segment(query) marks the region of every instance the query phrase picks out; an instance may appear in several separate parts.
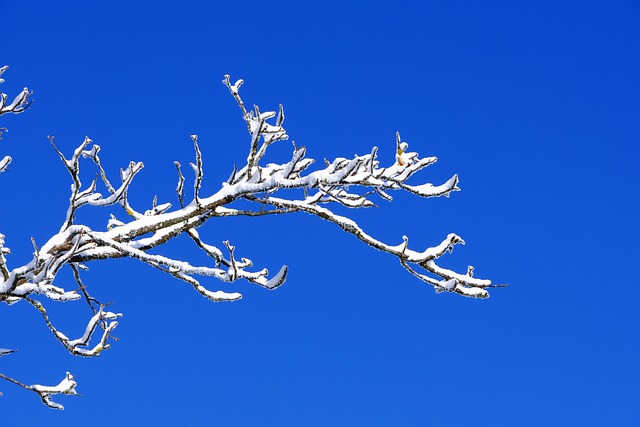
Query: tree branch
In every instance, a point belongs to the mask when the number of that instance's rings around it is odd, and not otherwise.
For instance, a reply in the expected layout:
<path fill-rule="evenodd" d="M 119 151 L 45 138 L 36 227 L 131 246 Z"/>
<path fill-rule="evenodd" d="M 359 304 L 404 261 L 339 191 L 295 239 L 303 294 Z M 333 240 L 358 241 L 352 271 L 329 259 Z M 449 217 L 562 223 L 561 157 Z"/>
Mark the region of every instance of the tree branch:
<path fill-rule="evenodd" d="M 180 207 L 172 210 L 171 203 L 159 204 L 156 196 L 148 209 L 134 210 L 128 199 L 128 191 L 136 174 L 142 170 L 143 163 L 132 162 L 120 172 L 121 185 L 113 185 L 103 167 L 98 154 L 100 150 L 87 136 L 68 159 L 50 137 L 50 142 L 71 176 L 71 191 L 68 208 L 61 229 L 40 248 L 34 245 L 33 259 L 27 264 L 10 269 L 5 256 L 11 252 L 4 245 L 4 236 L 0 233 L 0 301 L 10 304 L 23 300 L 38 310 L 56 339 L 72 354 L 87 357 L 96 356 L 111 346 L 108 342 L 121 314 L 105 311 L 105 306 L 92 297 L 80 277 L 80 270 L 89 262 L 114 258 L 133 258 L 189 284 L 201 295 L 213 301 L 236 301 L 242 297 L 241 293 L 223 290 L 211 291 L 195 277 L 212 277 L 227 285 L 241 279 L 271 290 L 285 283 L 288 268 L 284 266 L 270 279 L 267 269 L 252 270 L 253 262 L 246 258 L 238 258 L 236 248 L 228 241 L 222 242 L 228 254 L 201 239 L 198 228 L 215 217 L 276 215 L 303 212 L 334 223 L 369 246 L 397 257 L 400 263 L 411 275 L 433 286 L 437 292 L 453 292 L 467 297 L 484 298 L 489 296 L 487 289 L 495 286 L 489 280 L 473 277 L 473 266 L 463 275 L 439 266 L 440 257 L 465 241 L 452 232 L 438 245 L 421 250 L 410 249 L 408 237 L 402 236 L 401 244 L 391 245 L 374 238 L 351 219 L 334 211 L 335 206 L 352 209 L 376 206 L 371 198 L 377 195 L 391 202 L 391 191 L 406 191 L 424 198 L 447 196 L 459 190 L 457 174 L 438 186 L 428 183 L 414 185 L 407 182 L 413 175 L 438 161 L 435 157 L 420 158 L 396 133 L 395 162 L 387 167 L 381 167 L 376 146 L 368 154 L 325 161 L 324 168 L 308 171 L 314 160 L 306 157 L 306 148 L 294 145 L 290 159 L 280 164 L 260 164 L 272 143 L 289 139 L 284 127 L 284 110 L 261 112 L 257 106 L 248 112 L 239 93 L 242 79 L 232 85 L 228 74 L 223 81 L 240 108 L 249 133 L 249 151 L 245 166 L 235 169 L 218 190 L 203 196 L 203 162 L 197 135 L 191 135 L 195 153 L 193 198 L 189 203 L 184 200 L 184 179 L 179 162 L 174 162 L 178 175 L 177 195 Z M 40 296 L 53 301 L 74 301 L 83 298 L 93 313 L 81 337 L 72 340 L 54 327 L 42 303 L 34 296 Z M 212 260 L 213 266 L 195 266 L 186 260 L 148 252 L 184 233 Z M 84 206 L 100 207 L 121 205 L 128 219 L 123 220 L 110 213 L 103 230 L 76 223 L 76 211 Z M 57 387 L 28 386 L 3 375 L 0 377 L 39 394 L 46 405 L 62 409 L 49 398 L 55 394 L 75 394 L 75 383 L 69 374 Z M 0 114 L 21 112 L 29 106 L 29 92 L 26 88 L 12 103 L 6 104 L 6 95 L 1 95 Z M 71 268 L 79 289 L 69 291 L 54 285 L 58 273 L 66 264 Z M 80 164 L 87 158 L 98 168 L 90 185 L 83 187 Z M 91 339 L 97 329 L 103 330 L 99 342 L 89 349 Z M 9 164 L 5 159 L 0 162 L 0 172 Z M 98 190 L 103 186 L 108 194 L 105 198 Z"/>

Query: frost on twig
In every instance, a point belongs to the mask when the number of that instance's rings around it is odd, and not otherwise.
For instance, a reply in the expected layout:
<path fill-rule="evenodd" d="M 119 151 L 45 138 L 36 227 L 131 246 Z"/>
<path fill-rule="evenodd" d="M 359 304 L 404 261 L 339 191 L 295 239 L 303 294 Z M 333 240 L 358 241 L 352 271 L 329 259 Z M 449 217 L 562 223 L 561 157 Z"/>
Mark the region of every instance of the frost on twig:
<path fill-rule="evenodd" d="M 409 184 L 408 180 L 418 172 L 436 162 L 436 157 L 420 157 L 396 134 L 395 146 L 388 149 L 395 154 L 395 162 L 384 167 L 380 163 L 376 146 L 367 154 L 325 161 L 324 167 L 309 171 L 314 160 L 306 157 L 306 148 L 294 145 L 291 158 L 281 163 L 264 164 L 263 159 L 271 144 L 289 139 L 283 126 L 285 115 L 281 104 L 277 111 L 261 111 L 257 105 L 248 111 L 239 92 L 243 80 L 232 83 L 228 75 L 223 82 L 239 106 L 249 134 L 246 164 L 234 168 L 228 180 L 214 193 L 204 194 L 203 160 L 197 135 L 191 135 L 195 156 L 192 200 L 186 201 L 185 180 L 180 163 L 175 162 L 178 178 L 176 190 L 179 207 L 174 208 L 170 202 L 158 203 L 157 197 L 142 209 L 134 208 L 128 196 L 134 177 L 144 168 L 141 162 L 131 162 L 121 171 L 118 184 L 108 178 L 99 158 L 100 147 L 87 137 L 68 158 L 56 145 L 53 137 L 50 141 L 71 178 L 69 204 L 58 232 L 39 248 L 34 244 L 34 258 L 26 265 L 10 268 L 5 257 L 10 252 L 4 245 L 4 236 L 0 234 L 0 301 L 8 304 L 25 301 L 38 310 L 55 338 L 72 354 L 88 357 L 97 356 L 107 348 L 119 313 L 108 312 L 90 293 L 80 276 L 86 265 L 94 261 L 115 258 L 133 258 L 185 282 L 201 295 L 213 301 L 237 301 L 243 295 L 227 288 L 239 279 L 273 290 L 285 282 L 288 269 L 285 265 L 273 276 L 265 269 L 254 268 L 251 260 L 237 255 L 241 252 L 227 240 L 219 247 L 203 241 L 197 229 L 214 217 L 279 215 L 297 212 L 304 212 L 331 222 L 371 247 L 393 255 L 410 274 L 434 287 L 437 292 L 450 292 L 473 298 L 486 298 L 492 281 L 474 277 L 472 267 L 462 274 L 440 266 L 440 258 L 464 241 L 455 234 L 449 234 L 437 246 L 415 249 L 405 235 L 395 244 L 385 243 L 370 235 L 351 219 L 336 212 L 336 207 L 363 208 L 374 206 L 373 196 L 392 201 L 391 191 L 404 190 L 424 198 L 447 196 L 459 189 L 457 174 L 438 186 L 430 183 Z M 92 312 L 82 337 L 71 340 L 54 326 L 42 301 L 47 299 L 58 302 L 84 300 Z M 188 236 L 210 259 L 210 265 L 197 266 L 184 259 L 179 259 L 149 251 L 182 234 Z M 119 205 L 122 209 L 120 216 L 110 213 L 101 230 L 77 223 L 76 212 L 87 205 L 96 208 Z M 56 387 L 23 386 L 39 393 L 46 404 L 53 407 L 48 395 L 63 392 L 74 394 L 75 384 L 69 374 L 67 382 Z M 58 272 L 65 266 L 71 267 L 78 288 L 67 290 L 55 284 Z M 87 185 L 80 179 L 86 162 L 98 170 L 95 178 Z M 27 90 L 6 109 L 8 113 L 27 106 Z M 212 290 L 202 280 L 212 277 L 225 284 L 224 289 Z M 90 344 L 95 331 L 101 331 L 95 345 Z"/>

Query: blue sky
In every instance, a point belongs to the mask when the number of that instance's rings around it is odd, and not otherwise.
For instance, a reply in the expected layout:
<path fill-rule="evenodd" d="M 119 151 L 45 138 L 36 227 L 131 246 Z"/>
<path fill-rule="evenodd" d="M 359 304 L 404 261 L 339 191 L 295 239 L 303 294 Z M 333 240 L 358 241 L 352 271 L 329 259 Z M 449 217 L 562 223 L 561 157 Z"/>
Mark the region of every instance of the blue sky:
<path fill-rule="evenodd" d="M 186 165 L 193 157 L 190 134 L 199 134 L 205 164 L 205 190 L 215 191 L 249 150 L 245 126 L 233 100 L 220 82 L 224 73 L 245 80 L 244 101 L 271 110 L 284 103 L 288 134 L 316 160 L 366 153 L 378 145 L 382 159 L 392 162 L 396 130 L 420 154 L 440 159 L 415 180 L 439 183 L 458 172 L 462 190 L 448 199 L 424 200 L 404 194 L 352 215 L 370 234 L 394 244 L 406 233 L 417 247 L 434 245 L 452 231 L 468 242 L 446 258 L 445 265 L 462 270 L 472 263 L 478 276 L 511 285 L 483 301 L 439 293 L 407 274 L 394 258 L 367 247 L 333 225 L 305 215 L 214 221 L 202 228 L 202 238 L 217 245 L 228 238 L 242 255 L 275 272 L 283 263 L 291 267 L 287 283 L 273 293 L 242 282 L 233 285 L 245 298 L 233 304 L 213 304 L 179 281 L 130 260 L 94 264 L 83 279 L 99 299 L 113 302 L 112 309 L 125 314 L 116 330 L 119 341 L 97 359 L 73 358 L 55 341 L 31 306 L 0 306 L 0 346 L 21 350 L 0 360 L 0 371 L 28 383 L 56 384 L 68 369 L 78 377 L 80 397 L 61 397 L 65 412 L 49 411 L 35 396 L 8 383 L 0 384 L 3 425 L 62 425 L 91 418 L 92 425 L 293 425 L 442 426 L 637 425 L 640 421 L 637 245 L 640 72 L 640 7 L 636 1 L 436 2 L 242 2 L 12 2 L 0 1 L 2 24 L 1 65 L 9 65 L 2 91 L 13 95 L 26 85 L 34 91 L 32 108 L 23 115 L 0 118 L 0 125 L 10 128 L 0 144 L 0 154 L 13 156 L 12 170 L 1 175 L 0 232 L 5 233 L 12 268 L 29 261 L 32 237 L 42 243 L 61 227 L 68 199 L 69 178 L 46 138 L 54 134 L 59 147 L 69 153 L 88 135 L 102 147 L 103 162 L 112 175 L 132 159 L 146 163 L 130 194 L 141 209 L 158 193 L 160 201 L 175 201 L 175 159 Z M 88 314 L 82 304 L 50 305 L 50 311 L 67 335 L 80 335 Z M 207 261 L 187 242 L 175 242 L 164 253 L 200 262 Z M 87 209 L 78 219 L 97 227 L 106 223 L 104 212 Z M 290 149 L 286 142 L 278 153 L 287 161 Z"/>

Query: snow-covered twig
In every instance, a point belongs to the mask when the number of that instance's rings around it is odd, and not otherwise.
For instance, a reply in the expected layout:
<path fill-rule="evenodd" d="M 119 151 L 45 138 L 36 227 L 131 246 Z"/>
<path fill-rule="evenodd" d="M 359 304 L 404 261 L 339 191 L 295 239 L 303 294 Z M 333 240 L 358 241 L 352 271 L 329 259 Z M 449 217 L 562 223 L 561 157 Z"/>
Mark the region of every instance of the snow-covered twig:
<path fill-rule="evenodd" d="M 1 373 L 0 374 L 0 378 L 26 389 L 35 392 L 40 397 L 43 403 L 51 408 L 61 410 L 65 408 L 63 406 L 51 400 L 51 396 L 59 394 L 77 395 L 75 390 L 76 384 L 72 375 L 68 371 L 65 377 L 57 386 L 27 385 L 15 379 Z M 17 352 L 15 350 L 0 348 L 0 357 Z M 1 391 L 0 396 L 2 396 Z"/>
<path fill-rule="evenodd" d="M 31 104 L 31 100 L 28 98 L 34 93 L 25 87 L 18 95 L 14 97 L 12 101 L 8 103 L 8 96 L 0 91 L 0 116 L 6 114 L 18 114 L 24 112 Z M 0 173 L 5 172 L 13 159 L 9 156 L 4 156 L 0 161 Z M 8 66 L 2 66 L 0 69 L 0 84 L 4 82 L 2 75 L 8 68 Z M 2 139 L 2 132 L 7 130 L 6 128 L 0 127 L 0 139 Z"/>
<path fill-rule="evenodd" d="M 0 373 L 0 378 L 10 382 L 23 388 L 34 392 L 39 396 L 44 404 L 53 409 L 63 410 L 64 406 L 52 400 L 52 396 L 61 394 L 72 395 L 79 395 L 75 390 L 77 384 L 74 380 L 73 374 L 72 376 L 68 371 L 62 381 L 57 386 L 45 386 L 37 384 L 29 386 L 19 381 Z"/>

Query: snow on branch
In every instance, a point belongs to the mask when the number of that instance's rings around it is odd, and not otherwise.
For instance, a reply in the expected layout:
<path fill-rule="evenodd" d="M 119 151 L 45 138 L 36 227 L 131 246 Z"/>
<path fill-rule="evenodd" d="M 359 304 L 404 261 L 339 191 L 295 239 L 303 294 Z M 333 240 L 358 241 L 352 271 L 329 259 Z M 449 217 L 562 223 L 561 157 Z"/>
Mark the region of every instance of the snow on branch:
<path fill-rule="evenodd" d="M 39 248 L 34 241 L 33 259 L 26 265 L 9 268 L 6 257 L 11 252 L 5 246 L 5 236 L 0 234 L 0 301 L 9 304 L 24 301 L 38 310 L 55 338 L 72 354 L 88 357 L 97 356 L 106 348 L 120 313 L 108 312 L 90 293 L 80 276 L 90 262 L 114 258 L 132 258 L 183 281 L 204 297 L 216 302 L 240 300 L 242 294 L 228 289 L 228 285 L 241 279 L 273 291 L 285 282 L 288 269 L 285 265 L 273 276 L 266 268 L 255 269 L 250 259 L 238 257 L 236 247 L 226 240 L 219 247 L 203 241 L 197 229 L 214 217 L 278 215 L 304 212 L 331 222 L 368 245 L 396 257 L 401 265 L 413 276 L 433 286 L 437 292 L 450 292 L 473 298 L 489 297 L 488 288 L 495 287 L 489 280 L 473 277 L 473 266 L 464 273 L 458 273 L 440 266 L 440 258 L 464 241 L 456 234 L 449 234 L 436 246 L 424 248 L 409 247 L 409 238 L 401 236 L 400 243 L 388 244 L 370 235 L 351 219 L 334 211 L 340 206 L 352 209 L 374 206 L 375 196 L 391 202 L 393 191 L 404 190 L 424 198 L 447 196 L 459 189 L 457 174 L 441 184 L 422 183 L 415 185 L 406 183 L 415 174 L 436 162 L 436 157 L 419 157 L 396 133 L 394 162 L 383 167 L 377 157 L 378 149 L 374 146 L 370 153 L 349 158 L 337 158 L 312 171 L 313 159 L 306 157 L 306 148 L 294 145 L 290 158 L 281 163 L 264 164 L 263 159 L 271 144 L 289 139 L 283 125 L 285 117 L 282 105 L 275 111 L 261 111 L 258 106 L 247 109 L 239 91 L 243 81 L 239 80 L 232 84 L 228 75 L 223 81 L 238 105 L 248 130 L 248 152 L 245 165 L 234 168 L 227 180 L 212 194 L 203 194 L 203 160 L 197 135 L 191 135 L 195 153 L 193 191 L 190 203 L 185 198 L 185 180 L 180 163 L 174 162 L 179 176 L 176 191 L 179 208 L 167 202 L 159 204 L 156 196 L 150 206 L 135 209 L 127 194 L 135 176 L 144 168 L 141 162 L 131 162 L 120 171 L 119 184 L 108 178 L 99 158 L 100 147 L 87 137 L 68 158 L 56 145 L 53 136 L 50 141 L 71 178 L 69 205 L 59 231 Z M 43 304 L 44 299 L 56 302 L 84 300 L 91 310 L 92 315 L 81 338 L 71 340 L 54 326 Z M 188 236 L 210 259 L 210 265 L 198 266 L 184 260 L 149 251 L 182 234 Z M 87 206 L 98 208 L 117 205 L 123 209 L 121 218 L 111 213 L 100 230 L 77 223 L 76 211 Z M 57 387 L 26 386 L 14 380 L 8 380 L 40 394 L 46 405 L 57 407 L 48 397 L 58 393 L 74 394 L 75 384 L 70 375 Z M 20 112 L 29 106 L 27 98 L 30 93 L 26 90 L 9 105 L 4 94 L 1 113 Z M 77 287 L 69 290 L 55 284 L 58 272 L 65 266 L 71 268 Z M 97 169 L 96 177 L 86 186 L 81 180 L 81 168 L 85 161 Z M 223 289 L 212 290 L 200 281 L 211 277 L 225 284 Z M 100 337 L 95 345 L 89 344 L 98 329 Z"/>
<path fill-rule="evenodd" d="M 77 395 L 76 390 L 75 392 L 76 383 L 73 376 L 68 372 L 67 372 L 64 379 L 56 386 L 28 385 L 0 373 L 0 378 L 4 379 L 27 390 L 35 392 L 41 399 L 43 403 L 51 408 L 61 410 L 65 408 L 61 405 L 52 401 L 51 396 L 61 394 Z M 8 355 L 17 351 L 15 350 L 0 348 L 0 357 Z M 1 391 L 0 396 L 2 396 Z"/>
<path fill-rule="evenodd" d="M 30 105 L 32 101 L 28 99 L 32 92 L 26 86 L 17 96 L 16 95 L 10 103 L 8 100 L 8 96 L 0 91 L 0 115 L 12 113 L 14 114 L 18 114 L 26 110 Z M 4 156 L 0 161 L 0 173 L 6 171 L 9 164 L 13 159 L 9 156 Z M 8 68 L 8 66 L 0 67 L 0 85 L 4 82 L 2 75 Z M 2 132 L 7 130 L 6 128 L 0 127 L 0 139 L 2 139 Z"/>
<path fill-rule="evenodd" d="M 62 381 L 57 386 L 45 386 L 37 384 L 31 385 L 30 386 L 0 373 L 0 377 L 25 389 L 35 392 L 41 399 L 44 404 L 53 409 L 63 410 L 64 406 L 52 400 L 52 396 L 61 394 L 72 395 L 79 395 L 75 390 L 77 384 L 74 380 L 73 374 L 72 376 L 68 371 Z"/>

